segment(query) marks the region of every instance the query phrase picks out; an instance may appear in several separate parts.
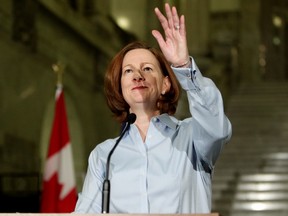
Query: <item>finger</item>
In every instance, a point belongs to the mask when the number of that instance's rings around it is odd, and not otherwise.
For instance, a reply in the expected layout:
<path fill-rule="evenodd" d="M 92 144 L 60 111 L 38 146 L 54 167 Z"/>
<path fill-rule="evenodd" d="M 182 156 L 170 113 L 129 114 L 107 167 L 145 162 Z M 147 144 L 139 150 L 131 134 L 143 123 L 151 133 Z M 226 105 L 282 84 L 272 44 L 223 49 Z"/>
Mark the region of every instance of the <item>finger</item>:
<path fill-rule="evenodd" d="M 172 9 L 172 16 L 174 27 L 176 26 L 180 26 L 179 18 L 178 13 L 176 7 L 173 6 Z"/>
<path fill-rule="evenodd" d="M 156 9 L 154 10 L 157 17 L 159 21 L 160 22 L 163 29 L 165 32 L 168 28 L 169 30 L 168 22 L 166 18 L 161 12 L 158 8 L 154 8 Z"/>
<path fill-rule="evenodd" d="M 186 36 L 186 31 L 185 18 L 183 14 L 180 18 L 180 34 Z"/>
<path fill-rule="evenodd" d="M 170 6 L 167 2 L 165 5 L 165 9 L 168 22 L 168 25 L 170 29 L 174 29 L 174 25 L 172 13 Z"/>

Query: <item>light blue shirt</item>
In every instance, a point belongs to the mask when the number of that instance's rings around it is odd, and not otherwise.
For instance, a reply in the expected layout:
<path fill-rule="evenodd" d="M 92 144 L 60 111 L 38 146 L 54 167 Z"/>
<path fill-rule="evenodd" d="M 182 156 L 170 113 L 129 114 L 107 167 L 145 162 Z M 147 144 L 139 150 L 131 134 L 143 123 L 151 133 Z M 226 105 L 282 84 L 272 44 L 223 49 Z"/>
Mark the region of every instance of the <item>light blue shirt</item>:
<path fill-rule="evenodd" d="M 211 80 L 202 76 L 192 57 L 192 68 L 172 68 L 182 87 L 187 93 L 190 111 L 193 116 L 182 121 L 166 114 L 154 117 L 151 120 L 145 141 L 143 142 L 137 127 L 132 125 L 115 150 L 111 158 L 109 178 L 111 186 L 110 199 L 110 213 L 209 213 L 211 209 L 212 189 L 211 183 L 214 166 L 223 146 L 230 139 L 232 131 L 230 122 L 224 113 L 222 98 L 219 91 Z M 107 140 L 96 146 L 89 156 L 89 165 L 82 192 L 79 196 L 75 210 L 78 213 L 101 213 L 103 180 L 105 176 L 107 157 L 117 138 Z"/>

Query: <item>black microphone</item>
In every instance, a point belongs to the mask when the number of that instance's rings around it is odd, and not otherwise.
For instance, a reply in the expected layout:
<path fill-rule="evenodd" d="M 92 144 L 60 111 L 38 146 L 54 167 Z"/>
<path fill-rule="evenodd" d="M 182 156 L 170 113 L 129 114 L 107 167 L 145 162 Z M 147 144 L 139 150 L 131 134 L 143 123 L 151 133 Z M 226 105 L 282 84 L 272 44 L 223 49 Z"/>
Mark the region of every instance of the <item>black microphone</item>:
<path fill-rule="evenodd" d="M 134 123 L 136 119 L 136 115 L 134 113 L 130 113 L 127 117 L 126 123 L 121 133 L 119 138 L 117 139 L 115 144 L 109 153 L 106 164 L 106 173 L 105 178 L 103 183 L 102 194 L 102 213 L 109 213 L 110 194 L 110 188 L 109 173 L 110 163 L 110 159 L 114 151 L 124 135 L 128 129 L 129 129 L 130 125 Z"/>

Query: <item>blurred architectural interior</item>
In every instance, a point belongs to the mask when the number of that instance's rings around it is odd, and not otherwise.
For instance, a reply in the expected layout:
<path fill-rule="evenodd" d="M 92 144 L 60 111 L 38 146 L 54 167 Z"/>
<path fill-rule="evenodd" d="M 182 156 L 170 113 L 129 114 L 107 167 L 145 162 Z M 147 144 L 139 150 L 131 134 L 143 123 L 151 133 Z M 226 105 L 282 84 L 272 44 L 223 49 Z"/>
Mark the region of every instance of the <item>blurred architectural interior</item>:
<path fill-rule="evenodd" d="M 103 77 L 107 64 L 118 50 L 130 41 L 141 40 L 156 46 L 156 42 L 151 34 L 151 29 L 161 29 L 154 13 L 155 6 L 163 9 L 164 2 L 169 2 L 179 8 L 180 13 L 186 15 L 187 31 L 190 54 L 195 58 L 200 69 L 204 75 L 213 79 L 223 94 L 226 112 L 233 125 L 233 138 L 224 150 L 215 168 L 213 192 L 213 211 L 218 212 L 225 216 L 257 216 L 288 215 L 288 0 L 282 0 L 142 0 L 0 0 L 0 184 L 0 212 L 38 212 L 41 192 L 43 165 L 46 155 L 54 110 L 54 99 L 56 76 L 52 69 L 52 65 L 61 64 L 65 66 L 63 81 L 70 133 L 74 156 L 78 190 L 80 191 L 85 173 L 89 154 L 96 144 L 107 138 L 117 136 L 120 126 L 113 120 L 107 107 L 103 93 Z M 177 117 L 184 118 L 187 114 L 186 98 L 180 101 Z"/>

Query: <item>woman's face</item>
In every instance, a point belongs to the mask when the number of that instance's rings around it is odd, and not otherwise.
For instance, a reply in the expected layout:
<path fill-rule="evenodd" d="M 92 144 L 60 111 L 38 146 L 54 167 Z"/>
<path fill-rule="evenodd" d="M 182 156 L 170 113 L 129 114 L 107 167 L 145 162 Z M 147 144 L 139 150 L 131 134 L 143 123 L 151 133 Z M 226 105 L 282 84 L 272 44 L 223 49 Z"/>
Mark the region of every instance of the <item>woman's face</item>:
<path fill-rule="evenodd" d="M 139 108 L 149 109 L 156 112 L 156 105 L 157 101 L 161 94 L 164 94 L 169 91 L 171 84 L 168 77 L 164 77 L 161 71 L 159 63 L 155 56 L 148 50 L 144 49 L 135 49 L 128 52 L 125 56 L 123 60 L 122 69 L 121 84 L 122 92 L 124 98 L 129 105 L 132 110 Z"/>

